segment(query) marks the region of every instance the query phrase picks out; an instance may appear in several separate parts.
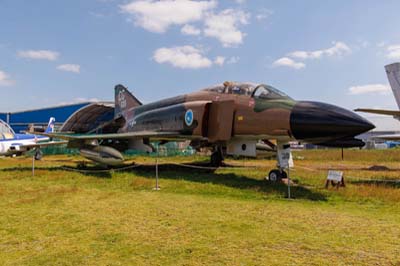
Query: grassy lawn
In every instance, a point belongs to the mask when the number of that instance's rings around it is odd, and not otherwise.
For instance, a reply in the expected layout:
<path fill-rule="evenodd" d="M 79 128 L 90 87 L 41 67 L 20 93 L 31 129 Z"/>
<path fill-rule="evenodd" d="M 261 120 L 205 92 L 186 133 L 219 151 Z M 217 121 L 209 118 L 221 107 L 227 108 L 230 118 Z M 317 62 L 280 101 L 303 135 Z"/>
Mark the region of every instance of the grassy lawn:
<path fill-rule="evenodd" d="M 107 173 L 80 173 L 63 170 L 60 166 L 73 166 L 80 157 L 49 156 L 36 163 L 35 177 L 31 171 L 31 158 L 0 158 L 0 265 L 400 265 L 400 183 L 392 182 L 400 179 L 400 150 L 380 151 L 345 150 L 345 161 L 341 160 L 341 150 L 295 151 L 295 167 L 291 175 L 297 184 L 291 189 L 295 199 L 289 200 L 285 198 L 287 189 L 284 184 L 272 184 L 265 181 L 264 177 L 275 164 L 274 160 L 226 160 L 229 167 L 211 171 L 181 167 L 174 164 L 204 161 L 205 157 L 185 157 L 161 158 L 159 170 L 161 191 L 154 191 L 155 180 L 154 157 L 132 157 L 141 167 L 127 171 L 115 171 Z M 345 174 L 347 188 L 325 189 L 324 184 L 328 169 L 342 169 Z M 370 166 L 379 166 L 389 169 L 377 171 Z"/>

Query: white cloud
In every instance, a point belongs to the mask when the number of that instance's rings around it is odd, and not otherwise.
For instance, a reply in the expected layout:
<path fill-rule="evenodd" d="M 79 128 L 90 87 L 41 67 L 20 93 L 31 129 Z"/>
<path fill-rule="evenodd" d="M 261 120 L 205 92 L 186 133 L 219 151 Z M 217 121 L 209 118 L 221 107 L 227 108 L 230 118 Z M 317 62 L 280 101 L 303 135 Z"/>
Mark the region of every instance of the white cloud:
<path fill-rule="evenodd" d="M 199 35 L 201 34 L 201 30 L 191 25 L 187 24 L 185 24 L 181 29 L 181 33 L 187 35 Z"/>
<path fill-rule="evenodd" d="M 213 0 L 209 1 L 176 0 L 166 0 L 162 1 L 146 0 L 140 0 L 138 1 L 134 1 L 128 4 L 120 6 L 120 10 L 125 13 L 132 15 L 135 24 L 143 28 L 152 32 L 161 33 L 165 32 L 171 25 L 182 25 L 203 19 L 206 12 L 216 7 L 217 2 Z"/>
<path fill-rule="evenodd" d="M 73 100 L 69 101 L 60 102 L 56 105 L 68 105 L 81 103 L 90 102 L 99 102 L 101 101 L 97 98 L 84 98 L 80 97 L 78 98 L 74 98 Z"/>
<path fill-rule="evenodd" d="M 153 55 L 153 59 L 158 63 L 162 64 L 163 63 L 168 63 L 175 67 L 186 69 L 192 69 L 207 68 L 212 66 L 213 62 L 202 54 L 204 52 L 191 46 L 177 46 L 179 47 L 165 48 L 160 48 L 155 51 Z"/>
<path fill-rule="evenodd" d="M 383 47 L 387 44 L 383 41 L 380 42 L 375 45 L 378 47 Z"/>
<path fill-rule="evenodd" d="M 334 42 L 332 47 L 326 49 L 311 51 L 295 51 L 288 54 L 289 57 L 301 59 L 319 59 L 325 56 L 329 57 L 334 56 L 342 56 L 351 53 L 351 49 L 343 42 Z"/>
<path fill-rule="evenodd" d="M 72 101 L 76 103 L 83 102 L 97 102 L 101 101 L 97 98 L 88 98 L 78 97 L 80 98 L 76 98 Z"/>
<path fill-rule="evenodd" d="M 297 62 L 287 57 L 284 57 L 277 60 L 273 63 L 273 66 L 277 66 L 276 67 L 280 66 L 284 66 L 296 69 L 301 69 L 305 67 L 307 65 L 303 64 L 305 63 Z"/>
<path fill-rule="evenodd" d="M 11 79 L 10 78 L 8 74 L 3 71 L 0 70 L 0 86 L 11 86 L 15 84 L 15 81 Z"/>
<path fill-rule="evenodd" d="M 80 73 L 80 65 L 76 64 L 63 64 L 56 67 L 59 70 L 63 71 L 76 73 Z"/>
<path fill-rule="evenodd" d="M 391 45 L 387 47 L 387 53 L 388 51 L 387 57 L 391 59 L 400 59 L 400 45 Z"/>
<path fill-rule="evenodd" d="M 217 38 L 221 42 L 224 47 L 228 47 L 238 45 L 242 43 L 245 33 L 241 32 L 238 28 L 241 24 L 242 25 L 248 24 L 249 14 L 244 12 L 240 10 L 226 9 L 217 14 L 211 14 L 205 18 L 205 27 L 204 32 L 205 36 Z"/>
<path fill-rule="evenodd" d="M 266 19 L 272 15 L 274 11 L 266 9 L 261 9 L 258 14 L 256 14 L 255 18 L 257 19 L 255 20 L 261 21 Z"/>
<path fill-rule="evenodd" d="M 241 4 L 247 3 L 245 2 L 248 0 L 235 0 L 236 3 Z"/>
<path fill-rule="evenodd" d="M 370 45 L 371 44 L 367 41 L 362 41 L 361 44 L 362 47 L 365 48 L 369 47 Z"/>
<path fill-rule="evenodd" d="M 223 66 L 225 62 L 226 58 L 221 56 L 217 56 L 214 61 L 215 64 L 221 66 Z"/>
<path fill-rule="evenodd" d="M 48 50 L 23 50 L 25 51 L 20 51 L 17 53 L 18 57 L 25 58 L 42 60 L 46 60 L 53 61 L 57 60 L 60 54 L 59 53 L 59 52 Z"/>
<path fill-rule="evenodd" d="M 348 94 L 351 95 L 370 94 L 377 94 L 386 95 L 390 94 L 391 89 L 389 85 L 379 84 L 367 84 L 369 85 L 353 86 L 348 89 Z"/>
<path fill-rule="evenodd" d="M 226 62 L 228 64 L 234 64 L 239 62 L 240 58 L 237 56 L 232 56 L 234 57 L 230 57 Z"/>

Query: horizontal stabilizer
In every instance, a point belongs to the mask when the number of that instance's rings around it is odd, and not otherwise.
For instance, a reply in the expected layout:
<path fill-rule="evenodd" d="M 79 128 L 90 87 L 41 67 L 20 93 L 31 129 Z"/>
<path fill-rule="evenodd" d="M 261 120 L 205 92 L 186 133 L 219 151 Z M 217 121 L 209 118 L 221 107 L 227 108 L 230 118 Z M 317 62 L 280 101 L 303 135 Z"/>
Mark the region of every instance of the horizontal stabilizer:
<path fill-rule="evenodd" d="M 354 111 L 359 112 L 363 112 L 376 114 L 387 115 L 396 116 L 400 116 L 400 111 L 394 110 L 390 110 L 374 109 L 369 109 L 359 108 L 354 110 Z"/>
<path fill-rule="evenodd" d="M 385 140 L 400 141 L 400 134 L 391 134 L 387 135 L 381 135 L 375 136 L 372 138 L 376 139 Z"/>

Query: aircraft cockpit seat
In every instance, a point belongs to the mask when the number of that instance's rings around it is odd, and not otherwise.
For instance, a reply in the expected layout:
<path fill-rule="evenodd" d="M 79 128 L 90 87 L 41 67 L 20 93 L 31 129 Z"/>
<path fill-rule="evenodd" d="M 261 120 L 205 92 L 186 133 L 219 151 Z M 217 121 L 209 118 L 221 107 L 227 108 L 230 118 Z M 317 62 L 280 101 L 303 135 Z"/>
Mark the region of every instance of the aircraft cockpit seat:
<path fill-rule="evenodd" d="M 251 95 L 255 87 L 255 85 L 254 84 L 242 83 L 238 83 L 226 81 L 226 82 L 223 83 L 224 87 L 224 92 L 228 94 L 232 94 L 249 96 Z"/>
<path fill-rule="evenodd" d="M 15 136 L 11 133 L 3 133 L 3 137 L 5 138 L 2 138 L 7 140 L 8 139 L 13 139 L 14 137 Z"/>

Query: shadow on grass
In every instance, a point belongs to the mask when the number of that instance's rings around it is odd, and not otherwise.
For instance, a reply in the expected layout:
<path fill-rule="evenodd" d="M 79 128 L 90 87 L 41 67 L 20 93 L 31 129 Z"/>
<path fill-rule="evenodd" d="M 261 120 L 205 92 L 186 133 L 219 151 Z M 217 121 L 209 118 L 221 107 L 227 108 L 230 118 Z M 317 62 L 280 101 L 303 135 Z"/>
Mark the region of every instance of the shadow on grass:
<path fill-rule="evenodd" d="M 263 192 L 264 194 L 278 193 L 282 195 L 287 195 L 287 186 L 282 183 L 274 183 L 264 180 L 253 179 L 245 175 L 233 173 L 222 173 L 216 174 L 214 169 L 199 169 L 189 168 L 173 164 L 159 164 L 159 173 L 161 178 L 175 180 L 184 180 L 193 182 L 217 184 L 237 189 L 246 189 Z M 53 167 L 36 167 L 35 171 L 43 170 L 50 171 L 64 171 L 77 172 L 84 175 L 99 178 L 112 178 L 112 171 L 116 171 L 128 173 L 133 171 L 143 177 L 153 179 L 155 176 L 155 165 L 140 165 L 140 167 L 126 170 L 117 170 L 119 169 L 108 170 L 95 166 L 82 169 L 77 168 L 73 168 L 69 166 Z M 316 201 L 327 201 L 326 196 L 320 193 L 311 190 L 302 186 L 296 185 L 291 187 L 291 193 L 293 198 L 304 199 Z M 0 172 L 14 172 L 31 171 L 32 167 L 11 167 L 1 169 Z M 205 167 L 210 166 L 205 162 L 197 162 L 186 165 L 191 166 L 195 166 Z M 231 167 L 229 164 L 224 167 Z M 236 168 L 243 168 L 241 167 L 233 166 Z"/>
<path fill-rule="evenodd" d="M 208 183 L 227 186 L 228 187 L 239 189 L 248 189 L 263 192 L 266 194 L 274 193 L 278 193 L 282 195 L 287 195 L 287 186 L 283 183 L 274 183 L 264 180 L 254 179 L 244 175 L 233 173 L 220 173 L 216 174 L 214 170 L 202 169 L 193 169 L 173 164 L 161 164 L 159 167 L 159 174 L 162 179 L 183 180 L 201 183 Z M 326 196 L 322 194 L 301 186 L 297 185 L 291 187 L 291 193 L 293 198 L 304 199 L 316 201 L 325 201 L 327 200 Z M 155 178 L 155 165 L 143 165 L 133 171 L 146 178 Z M 195 165 L 204 165 L 202 164 L 196 163 Z M 192 166 L 195 164 L 189 164 Z"/>
<path fill-rule="evenodd" d="M 48 171 L 52 172 L 59 171 L 64 171 L 75 172 L 86 175 L 87 176 L 91 176 L 99 178 L 111 178 L 112 176 L 110 170 L 109 170 L 102 168 L 94 167 L 84 168 L 86 169 L 73 168 L 69 166 L 58 166 L 56 167 L 35 167 L 35 172 L 40 171 Z M 28 172 L 32 171 L 32 167 L 11 167 L 9 168 L 4 168 L 0 169 L 0 172 L 23 172 L 27 171 Z"/>
<path fill-rule="evenodd" d="M 350 181 L 351 184 L 358 185 L 363 185 L 378 186 L 382 186 L 394 188 L 400 188 L 400 180 L 358 180 L 354 181 Z"/>

